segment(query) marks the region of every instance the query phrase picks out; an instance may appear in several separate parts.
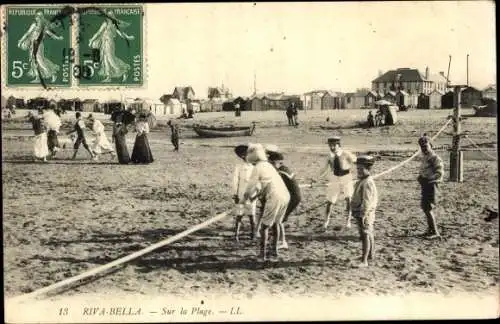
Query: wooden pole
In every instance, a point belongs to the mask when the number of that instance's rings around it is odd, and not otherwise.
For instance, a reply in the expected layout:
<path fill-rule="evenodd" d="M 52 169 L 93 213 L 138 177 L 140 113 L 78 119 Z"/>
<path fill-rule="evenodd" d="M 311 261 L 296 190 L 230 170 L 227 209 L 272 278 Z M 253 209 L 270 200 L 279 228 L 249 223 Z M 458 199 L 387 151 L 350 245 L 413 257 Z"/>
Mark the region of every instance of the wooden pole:
<path fill-rule="evenodd" d="M 466 71 L 467 75 L 466 82 L 467 86 L 469 86 L 469 54 L 467 54 L 466 69 L 467 73 Z"/>
<path fill-rule="evenodd" d="M 453 123 L 454 133 L 452 143 L 452 149 L 450 153 L 450 181 L 455 182 L 463 182 L 463 167 L 462 169 L 463 161 L 463 156 L 460 147 L 461 125 L 460 126 L 461 92 L 461 86 L 454 86 L 454 102 L 455 106 L 453 116 Z"/>

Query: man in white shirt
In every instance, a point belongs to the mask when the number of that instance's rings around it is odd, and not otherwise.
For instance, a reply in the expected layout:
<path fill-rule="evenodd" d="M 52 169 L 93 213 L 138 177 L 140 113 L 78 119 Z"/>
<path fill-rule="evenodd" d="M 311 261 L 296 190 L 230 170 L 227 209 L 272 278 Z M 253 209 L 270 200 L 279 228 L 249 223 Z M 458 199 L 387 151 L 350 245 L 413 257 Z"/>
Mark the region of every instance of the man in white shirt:
<path fill-rule="evenodd" d="M 82 144 L 87 151 L 88 151 L 91 156 L 91 159 L 95 159 L 95 157 L 87 143 L 85 133 L 86 127 L 80 112 L 75 112 L 77 113 L 75 115 L 77 119 L 74 125 L 74 129 L 66 133 L 66 135 L 76 132 L 77 136 L 76 140 L 74 144 L 74 153 L 72 157 L 73 161 L 76 157 L 80 144 Z"/>
<path fill-rule="evenodd" d="M 112 158 L 114 158 L 114 149 L 112 145 L 106 137 L 104 125 L 91 114 L 88 116 L 88 120 L 92 123 L 92 131 L 96 134 L 96 138 L 91 147 L 92 151 L 94 154 L 97 161 L 99 154 L 103 154 L 110 153 Z"/>
<path fill-rule="evenodd" d="M 336 136 L 328 138 L 328 143 L 330 150 L 330 154 L 323 169 L 321 170 L 320 177 L 321 178 L 328 174 L 329 176 L 329 182 L 326 194 L 327 203 L 326 210 L 326 218 L 323 228 L 327 229 L 330 221 L 332 205 L 337 201 L 340 196 L 344 197 L 346 205 L 345 209 L 347 216 L 347 227 L 350 227 L 351 212 L 350 209 L 350 201 L 353 191 L 353 180 L 351 170 L 352 167 L 356 161 L 356 156 L 350 152 L 341 148 L 340 137 Z"/>

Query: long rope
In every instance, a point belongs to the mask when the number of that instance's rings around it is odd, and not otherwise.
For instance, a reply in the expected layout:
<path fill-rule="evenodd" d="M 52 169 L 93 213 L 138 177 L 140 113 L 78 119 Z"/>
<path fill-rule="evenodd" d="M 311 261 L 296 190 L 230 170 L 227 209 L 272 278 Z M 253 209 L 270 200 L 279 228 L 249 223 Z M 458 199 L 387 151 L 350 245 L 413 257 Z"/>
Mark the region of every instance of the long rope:
<path fill-rule="evenodd" d="M 480 147 L 467 135 L 466 134 L 465 138 L 482 153 L 486 156 L 494 160 L 498 159 L 497 158 L 487 153 L 480 148 L 482 147 Z"/>

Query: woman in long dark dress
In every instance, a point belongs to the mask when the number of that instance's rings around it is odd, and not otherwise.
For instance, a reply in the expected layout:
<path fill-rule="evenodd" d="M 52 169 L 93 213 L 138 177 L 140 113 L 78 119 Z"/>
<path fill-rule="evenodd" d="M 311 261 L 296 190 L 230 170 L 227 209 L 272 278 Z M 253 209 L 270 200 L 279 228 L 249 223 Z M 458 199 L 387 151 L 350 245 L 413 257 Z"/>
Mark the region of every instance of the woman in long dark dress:
<path fill-rule="evenodd" d="M 148 164 L 154 161 L 152 153 L 150 149 L 149 142 L 147 136 L 149 132 L 149 125 L 145 114 L 141 114 L 136 124 L 136 130 L 137 134 L 131 158 L 132 163 Z"/>
<path fill-rule="evenodd" d="M 130 162 L 130 158 L 126 143 L 127 126 L 121 122 L 115 122 L 113 129 L 113 134 L 112 136 L 114 144 L 115 142 L 116 153 L 120 164 L 127 164 Z"/>

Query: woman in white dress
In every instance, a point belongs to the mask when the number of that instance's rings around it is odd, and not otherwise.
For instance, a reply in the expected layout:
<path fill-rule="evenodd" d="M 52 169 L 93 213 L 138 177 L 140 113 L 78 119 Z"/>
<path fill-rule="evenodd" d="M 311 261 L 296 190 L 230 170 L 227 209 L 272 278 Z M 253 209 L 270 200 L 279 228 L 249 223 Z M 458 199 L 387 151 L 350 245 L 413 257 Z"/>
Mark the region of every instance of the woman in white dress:
<path fill-rule="evenodd" d="M 92 37 L 89 41 L 89 47 L 93 49 L 98 49 L 100 54 L 100 61 L 101 67 L 98 73 L 99 76 L 104 77 L 103 82 L 111 82 L 113 78 L 122 78 L 122 82 L 125 82 L 131 67 L 115 55 L 115 37 L 117 35 L 126 40 L 134 40 L 134 36 L 128 35 L 123 31 L 117 28 L 117 26 L 124 28 L 131 24 L 117 19 L 116 19 L 112 11 L 108 10 L 106 13 L 108 16 L 102 24 L 99 29 Z"/>
<path fill-rule="evenodd" d="M 114 150 L 113 146 L 106 137 L 104 125 L 91 114 L 87 117 L 92 124 L 92 129 L 96 136 L 95 140 L 91 146 L 91 149 L 95 156 L 96 161 L 99 154 L 105 154 L 109 153 L 114 158 Z"/>
<path fill-rule="evenodd" d="M 36 159 L 40 159 L 47 163 L 47 157 L 49 153 L 47 142 L 47 135 L 45 129 L 42 118 L 38 115 L 34 115 L 31 111 L 27 116 L 26 116 L 31 123 L 35 134 L 34 141 L 34 155 Z"/>
<path fill-rule="evenodd" d="M 260 230 L 261 241 L 260 242 L 260 253 L 259 258 L 267 260 L 267 251 L 268 231 L 272 226 L 273 236 L 273 240 L 271 256 L 278 257 L 278 242 L 280 226 L 286 211 L 290 199 L 290 195 L 286 186 L 278 172 L 273 165 L 268 162 L 266 153 L 264 147 L 260 144 L 250 144 L 247 153 L 247 161 L 255 165 L 254 166 L 244 197 L 248 200 L 254 201 L 258 196 L 265 201 L 265 203 L 260 222 L 262 226 Z"/>
<path fill-rule="evenodd" d="M 131 163 L 144 164 L 148 164 L 154 161 L 152 153 L 150 147 L 147 135 L 149 132 L 149 124 L 145 113 L 141 113 L 136 124 L 136 130 L 137 134 L 132 153 L 131 158 Z"/>
<path fill-rule="evenodd" d="M 51 79 L 51 82 L 55 82 L 57 78 L 57 75 L 60 69 L 59 65 L 55 64 L 46 57 L 44 51 L 43 34 L 45 34 L 56 40 L 63 40 L 62 36 L 55 35 L 51 30 L 52 24 L 45 19 L 42 11 L 37 11 L 35 15 L 35 21 L 30 26 L 28 30 L 18 41 L 18 47 L 23 50 L 28 52 L 29 58 L 30 68 L 27 73 L 27 75 L 34 78 L 31 82 L 33 83 L 40 82 L 39 72 L 43 79 Z M 38 41 L 38 48 L 35 53 L 37 43 Z"/>

